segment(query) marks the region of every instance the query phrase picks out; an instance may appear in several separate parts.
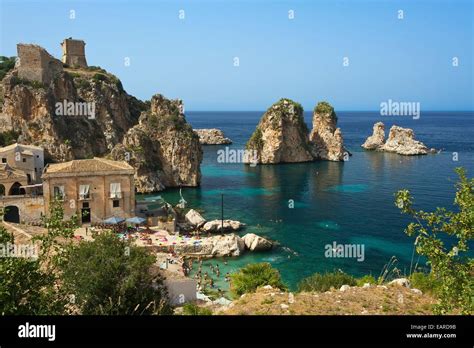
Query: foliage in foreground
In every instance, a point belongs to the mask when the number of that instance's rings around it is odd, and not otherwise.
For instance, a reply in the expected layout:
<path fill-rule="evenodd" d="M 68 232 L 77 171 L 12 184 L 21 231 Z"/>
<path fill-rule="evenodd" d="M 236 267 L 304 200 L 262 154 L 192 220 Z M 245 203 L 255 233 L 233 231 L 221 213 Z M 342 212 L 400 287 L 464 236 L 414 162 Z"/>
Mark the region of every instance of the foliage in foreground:
<path fill-rule="evenodd" d="M 156 258 L 143 249 L 129 245 L 110 233 L 99 234 L 94 241 L 75 243 L 72 237 L 76 224 L 77 218 L 65 221 L 61 203 L 56 200 L 52 205 L 48 216 L 42 221 L 48 230 L 46 234 L 33 239 L 42 245 L 37 259 L 30 259 L 15 257 L 0 257 L 0 314 L 18 315 L 23 314 L 31 315 L 84 314 L 169 314 L 169 307 L 165 304 L 166 294 L 162 287 L 161 278 L 151 276 L 150 269 Z M 0 226 L 0 244 L 14 243 L 13 236 Z"/>
<path fill-rule="evenodd" d="M 62 280 L 69 293 L 74 294 L 74 304 L 79 308 L 81 313 L 94 315 L 109 314 L 158 314 L 166 309 L 165 302 L 166 294 L 161 286 L 161 279 L 152 276 L 150 269 L 155 261 L 155 257 L 144 249 L 120 240 L 112 231 L 96 235 L 94 241 L 83 241 L 68 250 L 67 256 L 68 262 L 62 266 Z M 159 289 L 153 288 L 155 280 Z"/>
<path fill-rule="evenodd" d="M 280 273 L 268 263 L 256 263 L 254 264 L 250 264 L 239 270 L 239 272 L 231 274 L 231 291 L 234 296 L 240 296 L 245 293 L 254 292 L 259 287 L 267 285 L 284 290 L 286 286 L 281 279 Z"/>
<path fill-rule="evenodd" d="M 339 270 L 336 271 L 323 273 L 316 273 L 300 281 L 298 285 L 298 291 L 303 292 L 312 292 L 310 291 L 322 292 L 329 291 L 331 288 L 338 289 L 343 285 L 348 285 L 353 286 L 357 285 L 356 279 L 352 276 Z"/>
<path fill-rule="evenodd" d="M 186 303 L 183 307 L 183 315 L 194 315 L 192 316 L 199 315 L 212 315 L 212 310 L 208 308 L 206 308 L 200 307 L 195 304 L 191 303 Z"/>
<path fill-rule="evenodd" d="M 417 253 L 426 257 L 431 268 L 432 276 L 440 282 L 438 293 L 440 304 L 435 307 L 436 312 L 442 314 L 458 309 L 465 314 L 473 313 L 474 307 L 474 260 L 469 254 L 469 244 L 474 238 L 474 179 L 467 178 L 465 170 L 457 167 L 456 171 L 459 176 L 459 181 L 456 185 L 457 190 L 453 204 L 457 207 L 456 212 L 448 211 L 444 208 L 438 208 L 433 212 L 416 211 L 413 207 L 413 200 L 408 190 L 401 190 L 396 193 L 396 205 L 404 213 L 411 215 L 416 221 L 409 224 L 405 230 L 406 234 L 410 236 L 416 236 L 415 244 Z"/>

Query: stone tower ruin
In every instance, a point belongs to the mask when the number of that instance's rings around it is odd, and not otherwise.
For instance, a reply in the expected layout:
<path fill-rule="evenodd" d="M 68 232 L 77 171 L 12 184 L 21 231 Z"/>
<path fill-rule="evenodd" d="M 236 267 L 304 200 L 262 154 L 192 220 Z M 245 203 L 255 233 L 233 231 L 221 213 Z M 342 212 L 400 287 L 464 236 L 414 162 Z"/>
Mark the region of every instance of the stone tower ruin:
<path fill-rule="evenodd" d="M 62 63 L 49 54 L 45 49 L 37 45 L 29 44 L 17 44 L 17 51 L 19 59 L 18 72 L 18 77 L 29 80 L 40 82 L 47 85 L 59 74 L 63 71 Z"/>
<path fill-rule="evenodd" d="M 77 40 L 70 38 L 62 40 L 64 41 L 61 44 L 63 54 L 62 57 L 62 62 L 72 67 L 82 67 L 86 69 L 87 65 L 85 53 L 85 42 L 82 40 Z"/>

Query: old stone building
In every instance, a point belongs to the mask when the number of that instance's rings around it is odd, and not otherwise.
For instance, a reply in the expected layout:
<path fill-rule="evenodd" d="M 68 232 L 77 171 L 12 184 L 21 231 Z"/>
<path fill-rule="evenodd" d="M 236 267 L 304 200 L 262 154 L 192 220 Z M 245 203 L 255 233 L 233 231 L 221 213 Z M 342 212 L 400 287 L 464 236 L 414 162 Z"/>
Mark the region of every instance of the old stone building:
<path fill-rule="evenodd" d="M 82 40 L 77 40 L 70 38 L 68 39 L 64 39 L 61 45 L 63 54 L 62 55 L 62 62 L 72 67 L 83 67 L 83 68 L 87 67 L 87 63 L 85 53 L 85 42 Z"/>
<path fill-rule="evenodd" d="M 41 183 L 41 177 L 44 166 L 44 152 L 43 148 L 37 146 L 14 143 L 14 144 L 0 148 L 0 159 L 2 164 L 7 164 L 12 168 L 16 169 L 24 173 L 27 178 L 28 184 L 37 184 Z"/>
<path fill-rule="evenodd" d="M 49 54 L 45 49 L 37 45 L 29 44 L 17 44 L 17 51 L 19 59 L 18 68 L 18 77 L 24 79 L 41 82 L 42 83 L 48 85 L 63 69 L 62 63 Z"/>
<path fill-rule="evenodd" d="M 50 164 L 45 167 L 43 177 L 43 191 L 45 203 L 45 212 L 49 212 L 52 200 L 57 199 L 63 202 L 65 218 L 76 214 L 80 216 L 82 223 L 101 222 L 105 219 L 115 216 L 125 218 L 134 217 L 135 209 L 135 203 L 134 168 L 125 162 L 108 160 L 100 158 L 76 160 L 63 163 Z"/>

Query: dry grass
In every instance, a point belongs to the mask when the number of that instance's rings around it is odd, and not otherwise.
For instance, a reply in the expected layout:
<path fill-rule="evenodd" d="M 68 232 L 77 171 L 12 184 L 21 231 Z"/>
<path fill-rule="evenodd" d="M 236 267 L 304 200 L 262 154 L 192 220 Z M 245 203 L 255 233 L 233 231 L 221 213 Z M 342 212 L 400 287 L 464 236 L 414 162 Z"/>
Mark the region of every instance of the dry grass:
<path fill-rule="evenodd" d="M 437 301 L 427 294 L 417 294 L 409 289 L 399 286 L 379 287 L 373 286 L 369 288 L 352 287 L 344 292 L 336 290 L 320 293 L 300 293 L 294 294 L 294 301 L 290 302 L 289 293 L 280 291 L 276 289 L 259 289 L 256 293 L 248 294 L 234 302 L 228 309 L 218 311 L 214 314 L 235 315 L 386 315 L 390 314 L 415 315 L 422 315 L 433 314 L 432 307 Z"/>

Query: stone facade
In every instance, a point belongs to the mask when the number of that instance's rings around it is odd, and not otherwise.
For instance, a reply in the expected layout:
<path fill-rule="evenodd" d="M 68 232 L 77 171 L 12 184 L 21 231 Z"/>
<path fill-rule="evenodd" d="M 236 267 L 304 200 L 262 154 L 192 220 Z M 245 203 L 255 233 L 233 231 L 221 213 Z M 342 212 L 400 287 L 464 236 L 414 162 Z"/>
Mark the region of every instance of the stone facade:
<path fill-rule="evenodd" d="M 64 215 L 67 219 L 76 213 L 81 219 L 82 223 L 99 223 L 108 218 L 115 216 L 123 218 L 128 218 L 135 215 L 135 195 L 134 176 L 135 170 L 125 162 L 113 161 L 100 158 L 76 160 L 46 166 L 43 175 L 43 191 L 45 202 L 45 212 L 47 213 L 55 197 L 63 202 Z"/>
<path fill-rule="evenodd" d="M 72 67 L 80 67 L 84 68 L 88 67 L 85 54 L 85 42 L 82 40 L 77 40 L 69 38 L 70 39 L 64 39 L 61 45 L 63 54 L 62 55 L 62 62 Z"/>
<path fill-rule="evenodd" d="M 41 147 L 30 145 L 25 145 L 16 143 L 5 147 L 0 148 L 0 159 L 1 163 L 7 163 L 11 168 L 19 170 L 25 173 L 28 179 L 28 184 L 37 184 L 41 183 L 41 176 L 44 166 L 44 151 Z"/>
<path fill-rule="evenodd" d="M 62 63 L 49 54 L 45 49 L 37 45 L 29 44 L 17 44 L 17 51 L 19 59 L 18 70 L 18 78 L 35 81 L 48 85 L 52 82 L 51 81 L 63 71 Z"/>
<path fill-rule="evenodd" d="M 38 223 L 41 219 L 44 213 L 44 200 L 43 196 L 2 196 L 0 199 L 0 209 L 5 213 L 3 217 L 5 221 L 20 223 Z"/>

